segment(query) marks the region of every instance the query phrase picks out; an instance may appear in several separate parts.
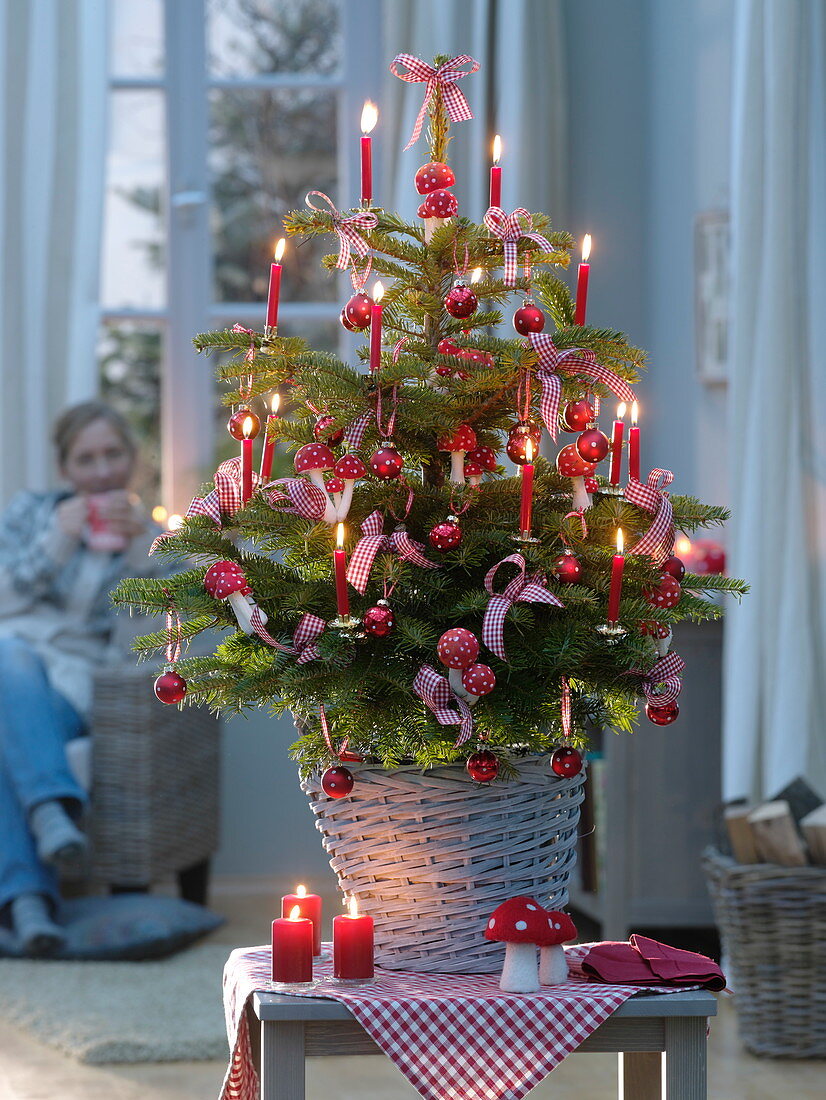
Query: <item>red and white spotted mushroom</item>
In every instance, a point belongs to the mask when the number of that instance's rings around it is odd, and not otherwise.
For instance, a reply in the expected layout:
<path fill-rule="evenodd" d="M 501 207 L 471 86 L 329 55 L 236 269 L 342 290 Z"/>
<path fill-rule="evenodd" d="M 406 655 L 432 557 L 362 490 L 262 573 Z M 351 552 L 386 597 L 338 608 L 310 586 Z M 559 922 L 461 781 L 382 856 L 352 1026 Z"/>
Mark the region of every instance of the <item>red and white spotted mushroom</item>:
<path fill-rule="evenodd" d="M 442 162 L 432 161 L 421 166 L 415 174 L 414 181 L 417 192 L 422 195 L 426 195 L 437 190 L 453 186 L 455 182 L 455 175 L 450 166 Z"/>
<path fill-rule="evenodd" d="M 336 517 L 338 521 L 343 521 L 349 513 L 355 481 L 365 477 L 368 471 L 365 464 L 359 456 L 353 453 L 347 453 L 336 462 L 334 468 L 334 475 L 344 481 L 344 488 L 340 502 L 337 508 Z"/>
<path fill-rule="evenodd" d="M 465 465 L 469 462 L 481 466 L 484 471 L 489 472 L 495 472 L 497 465 L 497 459 L 496 454 L 491 447 L 484 445 L 478 445 L 465 455 Z"/>
<path fill-rule="evenodd" d="M 450 453 L 451 459 L 451 465 L 450 480 L 455 484 L 464 484 L 464 459 L 467 452 L 473 450 L 477 444 L 476 433 L 468 424 L 461 424 L 453 431 L 444 433 L 438 440 L 438 450 Z"/>
<path fill-rule="evenodd" d="M 540 989 L 539 972 L 536 948 L 550 945 L 553 941 L 554 930 L 549 925 L 548 916 L 543 908 L 535 899 L 525 896 L 517 896 L 504 902 L 490 915 L 484 935 L 486 939 L 505 943 L 506 947 L 504 963 L 499 987 L 505 992 L 524 993 L 536 992 Z"/>
<path fill-rule="evenodd" d="M 479 464 L 470 460 L 466 455 L 464 463 L 464 474 L 471 486 L 477 487 L 480 485 L 484 471 L 483 467 Z"/>
<path fill-rule="evenodd" d="M 574 444 L 569 444 L 562 448 L 557 457 L 557 470 L 561 475 L 572 479 L 573 497 L 572 506 L 574 510 L 584 510 L 591 508 L 591 499 L 587 491 L 584 480 L 585 476 L 592 474 L 596 468 L 595 464 L 586 461 L 579 454 Z"/>
<path fill-rule="evenodd" d="M 326 502 L 323 520 L 332 525 L 336 520 L 336 509 L 327 492 L 323 476 L 324 472 L 332 470 L 336 461 L 334 453 L 326 444 L 317 442 L 304 445 L 296 453 L 294 459 L 294 467 L 296 472 L 300 474 L 306 474 L 309 478 L 324 494 Z"/>
<path fill-rule="evenodd" d="M 568 965 L 562 944 L 577 939 L 577 930 L 569 915 L 559 911 L 542 910 L 549 928 L 550 942 L 541 945 L 539 979 L 541 985 L 553 985 L 562 984 L 568 980 Z"/>
<path fill-rule="evenodd" d="M 656 621 L 640 621 L 640 632 L 644 635 L 648 635 L 654 638 L 658 657 L 662 657 L 668 654 L 673 637 L 672 631 L 670 626 Z"/>
<path fill-rule="evenodd" d="M 496 678 L 494 672 L 487 664 L 475 663 L 461 672 L 461 683 L 466 694 L 465 699 L 469 706 L 473 706 L 481 696 L 488 694 L 493 691 L 496 685 Z"/>
<path fill-rule="evenodd" d="M 425 219 L 425 243 L 429 242 L 439 224 L 454 216 L 458 213 L 458 200 L 453 193 L 445 189 L 438 189 L 429 193 L 424 201 L 418 208 L 418 216 Z"/>
<path fill-rule="evenodd" d="M 451 628 L 442 635 L 437 646 L 437 653 L 440 660 L 448 669 L 448 678 L 451 688 L 457 696 L 469 703 L 471 698 L 470 692 L 464 687 L 462 680 L 462 672 L 474 665 L 479 654 L 479 641 L 472 632 L 464 628 Z M 473 700 L 474 704 L 479 696 L 475 696 Z"/>
<path fill-rule="evenodd" d="M 229 601 L 239 626 L 244 633 L 252 635 L 255 631 L 251 623 L 251 614 L 256 605 L 250 596 L 251 591 L 241 567 L 233 561 L 221 560 L 210 566 L 204 575 L 203 584 L 208 594 L 216 599 Z M 259 607 L 262 623 L 266 623 L 267 617 Z"/>

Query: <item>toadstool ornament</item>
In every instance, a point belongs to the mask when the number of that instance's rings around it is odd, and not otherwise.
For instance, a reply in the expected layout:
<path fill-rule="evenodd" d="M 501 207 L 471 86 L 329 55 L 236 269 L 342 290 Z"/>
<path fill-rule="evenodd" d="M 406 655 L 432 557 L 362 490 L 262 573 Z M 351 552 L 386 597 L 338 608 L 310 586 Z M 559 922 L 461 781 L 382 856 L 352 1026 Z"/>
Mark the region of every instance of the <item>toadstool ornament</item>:
<path fill-rule="evenodd" d="M 445 433 L 438 439 L 438 450 L 450 453 L 451 463 L 450 481 L 455 484 L 461 485 L 465 483 L 464 470 L 464 459 L 467 452 L 476 448 L 477 442 L 475 431 L 468 424 L 462 424 L 453 431 Z"/>
<path fill-rule="evenodd" d="M 336 520 L 341 521 L 347 518 L 351 504 L 355 481 L 365 477 L 368 471 L 366 465 L 360 457 L 353 453 L 347 453 L 334 464 L 334 478 L 343 480 L 344 486 L 340 501 L 336 509 Z"/>
<path fill-rule="evenodd" d="M 461 684 L 466 694 L 465 699 L 469 706 L 473 706 L 477 702 L 479 697 L 488 694 L 493 691 L 496 685 L 496 678 L 494 672 L 489 666 L 479 663 L 475 663 L 461 672 Z"/>
<path fill-rule="evenodd" d="M 318 487 L 324 494 L 326 503 L 323 520 L 331 525 L 336 522 L 336 511 L 335 506 L 328 493 L 324 482 L 323 473 L 334 468 L 336 461 L 334 453 L 326 444 L 316 442 L 304 445 L 296 453 L 294 459 L 294 468 L 297 473 L 306 474 L 312 483 Z"/>
<path fill-rule="evenodd" d="M 228 600 L 241 630 L 251 636 L 255 631 L 251 623 L 251 614 L 256 605 L 249 595 L 251 591 L 241 568 L 234 561 L 223 560 L 213 563 L 206 572 L 203 581 L 204 588 L 211 597 L 221 600 Z M 266 623 L 268 617 L 259 607 L 262 623 Z"/>
<path fill-rule="evenodd" d="M 429 193 L 417 210 L 418 216 L 424 218 L 424 235 L 425 243 L 430 243 L 437 226 L 458 213 L 458 201 L 455 195 L 448 190 L 441 188 Z"/>
<path fill-rule="evenodd" d="M 585 510 L 591 508 L 591 500 L 584 483 L 584 477 L 593 473 L 595 465 L 584 460 L 577 451 L 574 444 L 569 444 L 562 448 L 557 457 L 557 469 L 561 476 L 572 478 L 573 496 L 572 506 L 574 510 Z"/>
<path fill-rule="evenodd" d="M 504 902 L 490 915 L 484 935 L 486 939 L 506 943 L 505 958 L 499 987 L 505 992 L 524 993 L 536 992 L 540 989 L 539 973 L 536 948 L 552 944 L 554 931 L 548 921 L 548 915 L 535 899 L 525 896 L 517 896 Z"/>
<path fill-rule="evenodd" d="M 569 916 L 563 912 L 542 910 L 547 922 L 550 940 L 541 946 L 539 978 L 541 985 L 553 985 L 562 984 L 568 980 L 568 965 L 562 944 L 577 939 L 577 930 Z"/>
<path fill-rule="evenodd" d="M 464 628 L 452 628 L 444 633 L 438 642 L 437 651 L 439 659 L 448 669 L 448 680 L 451 688 L 457 697 L 469 703 L 471 696 L 462 683 L 462 672 L 474 665 L 479 654 L 479 641 L 472 632 Z M 474 703 L 479 696 L 473 698 Z"/>
<path fill-rule="evenodd" d="M 478 445 L 465 455 L 465 469 L 468 462 L 479 466 L 486 472 L 495 472 L 497 465 L 497 461 L 496 454 L 491 447 L 483 445 Z"/>
<path fill-rule="evenodd" d="M 455 175 L 452 169 L 446 163 L 434 161 L 422 165 L 415 174 L 414 181 L 417 192 L 422 195 L 427 195 L 435 191 L 453 186 L 455 182 Z"/>
<path fill-rule="evenodd" d="M 341 504 L 342 494 L 345 487 L 345 483 L 343 479 L 336 476 L 327 479 L 325 484 L 326 490 L 332 497 L 337 514 Z"/>
<path fill-rule="evenodd" d="M 470 460 L 466 455 L 464 463 L 464 473 L 470 485 L 479 488 L 484 472 L 484 468 L 479 464 Z"/>

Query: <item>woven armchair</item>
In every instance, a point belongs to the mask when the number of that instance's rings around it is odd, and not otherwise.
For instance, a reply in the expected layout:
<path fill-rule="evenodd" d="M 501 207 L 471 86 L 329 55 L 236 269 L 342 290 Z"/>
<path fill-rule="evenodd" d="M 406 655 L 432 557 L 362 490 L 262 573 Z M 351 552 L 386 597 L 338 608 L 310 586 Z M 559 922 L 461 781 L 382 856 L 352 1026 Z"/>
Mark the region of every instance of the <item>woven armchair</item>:
<path fill-rule="evenodd" d="M 146 668 L 126 667 L 102 668 L 96 673 L 91 721 L 92 749 L 92 797 L 89 830 L 92 843 L 91 878 L 115 891 L 140 890 L 169 875 L 176 873 L 183 897 L 204 904 L 206 900 L 210 858 L 218 846 L 220 721 L 203 708 L 164 706 L 154 696 Z"/>

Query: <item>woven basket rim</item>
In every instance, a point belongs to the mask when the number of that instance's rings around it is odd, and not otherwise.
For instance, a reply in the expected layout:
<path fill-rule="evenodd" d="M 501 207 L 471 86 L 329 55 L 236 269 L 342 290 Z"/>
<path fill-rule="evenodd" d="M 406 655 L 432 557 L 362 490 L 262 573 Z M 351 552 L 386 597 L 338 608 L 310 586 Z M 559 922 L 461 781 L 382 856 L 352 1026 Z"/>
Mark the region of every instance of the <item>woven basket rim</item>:
<path fill-rule="evenodd" d="M 769 874 L 775 877 L 794 879 L 800 878 L 807 880 L 826 878 L 826 867 L 815 865 L 810 865 L 790 867 L 775 863 L 763 862 L 742 864 L 713 846 L 708 846 L 703 853 L 703 858 L 712 863 L 716 863 L 719 867 L 733 877 L 751 876 L 757 873 Z"/>
<path fill-rule="evenodd" d="M 366 762 L 344 761 L 343 763 L 351 772 L 370 772 L 388 775 L 413 772 L 423 777 L 443 771 L 455 771 L 466 776 L 470 780 L 474 782 L 468 774 L 464 763 L 458 761 L 450 763 L 438 764 L 432 767 L 426 767 L 416 764 L 406 764 L 388 768 L 381 765 Z M 546 754 L 537 753 L 515 758 L 509 757 L 505 758 L 518 770 L 520 765 L 540 763 L 549 758 Z M 319 767 L 309 774 L 308 778 L 320 776 L 324 769 Z M 512 780 L 506 777 L 494 781 L 498 783 L 506 783 Z M 559 777 L 550 772 L 550 777 L 559 779 L 575 777 Z M 588 763 L 583 758 L 583 771 Z M 516 781 L 518 776 L 512 778 Z"/>

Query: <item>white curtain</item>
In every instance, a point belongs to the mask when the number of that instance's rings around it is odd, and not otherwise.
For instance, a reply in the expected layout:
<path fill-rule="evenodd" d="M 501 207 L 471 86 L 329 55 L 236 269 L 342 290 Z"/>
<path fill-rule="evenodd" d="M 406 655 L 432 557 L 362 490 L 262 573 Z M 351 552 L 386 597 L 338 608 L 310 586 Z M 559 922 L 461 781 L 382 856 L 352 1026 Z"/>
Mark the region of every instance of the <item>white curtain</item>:
<path fill-rule="evenodd" d="M 0 496 L 3 502 L 19 487 L 44 488 L 53 481 L 49 428 L 56 413 L 67 404 L 94 395 L 97 379 L 95 348 L 97 338 L 99 249 L 104 175 L 107 62 L 107 0 L 0 0 L 0 146 L 0 326 L 2 417 L 0 424 Z"/>
<path fill-rule="evenodd" d="M 826 434 L 823 426 L 826 409 L 826 29 L 823 0 L 740 0 L 737 8 L 732 192 L 733 258 L 730 453 L 733 486 L 730 570 L 751 582 L 751 593 L 727 616 L 724 735 L 724 797 L 762 799 L 801 775 L 826 798 Z"/>

